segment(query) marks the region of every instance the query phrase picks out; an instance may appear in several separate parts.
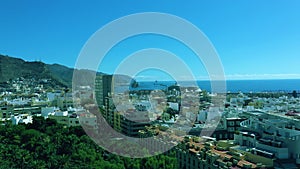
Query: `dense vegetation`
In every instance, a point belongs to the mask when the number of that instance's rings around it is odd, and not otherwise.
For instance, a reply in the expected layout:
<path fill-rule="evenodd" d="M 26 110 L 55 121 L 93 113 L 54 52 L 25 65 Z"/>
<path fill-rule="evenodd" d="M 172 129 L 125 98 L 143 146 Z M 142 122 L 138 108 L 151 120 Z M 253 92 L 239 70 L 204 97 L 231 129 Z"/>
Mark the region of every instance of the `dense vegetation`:
<path fill-rule="evenodd" d="M 122 157 L 109 153 L 102 149 L 97 145 L 86 135 L 81 127 L 65 127 L 56 123 L 56 121 L 48 119 L 46 120 L 40 117 L 34 117 L 33 124 L 25 125 L 14 125 L 8 124 L 0 126 L 0 168 L 6 169 L 13 168 L 22 168 L 26 169 L 45 168 L 53 169 L 66 168 L 70 168 L 74 169 L 81 168 L 122 169 L 122 168 L 135 169 L 141 168 L 154 169 L 163 168 L 167 169 L 176 168 L 177 164 L 174 152 L 167 155 L 160 155 L 148 158 L 138 159 L 133 159 Z"/>

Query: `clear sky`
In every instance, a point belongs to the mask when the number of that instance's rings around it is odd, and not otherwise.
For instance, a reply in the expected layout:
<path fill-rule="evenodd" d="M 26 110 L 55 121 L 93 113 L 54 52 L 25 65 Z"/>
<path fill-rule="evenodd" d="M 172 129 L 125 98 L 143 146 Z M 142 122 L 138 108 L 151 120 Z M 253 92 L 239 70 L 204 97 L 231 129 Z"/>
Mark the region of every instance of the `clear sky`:
<path fill-rule="evenodd" d="M 30 0 L 26 1 L 12 0 L 1 0 L 0 5 L 0 54 L 18 57 L 28 61 L 41 60 L 46 63 L 59 63 L 73 68 L 77 58 L 83 46 L 93 33 L 109 22 L 126 15 L 142 12 L 160 12 L 176 15 L 189 21 L 198 27 L 211 41 L 218 53 L 223 65 L 225 74 L 228 79 L 300 78 L 300 0 L 209 0 L 205 1 L 195 0 L 188 1 L 178 0 L 128 0 L 74 1 L 68 0 L 62 1 L 58 0 L 46 1 Z M 188 50 L 176 50 L 177 42 L 161 37 L 147 35 L 142 37 L 134 37 L 124 41 L 114 48 L 107 56 L 107 60 L 100 66 L 100 70 L 109 73 L 115 69 L 114 65 L 118 64 L 121 56 L 125 56 L 133 52 L 144 48 L 155 47 L 175 52 L 187 52 L 181 55 L 183 61 Z M 207 75 L 204 68 L 190 61 L 189 67 L 194 71 L 200 71 L 196 73 L 197 78 L 203 78 Z M 149 43 L 140 43 L 145 41 Z"/>

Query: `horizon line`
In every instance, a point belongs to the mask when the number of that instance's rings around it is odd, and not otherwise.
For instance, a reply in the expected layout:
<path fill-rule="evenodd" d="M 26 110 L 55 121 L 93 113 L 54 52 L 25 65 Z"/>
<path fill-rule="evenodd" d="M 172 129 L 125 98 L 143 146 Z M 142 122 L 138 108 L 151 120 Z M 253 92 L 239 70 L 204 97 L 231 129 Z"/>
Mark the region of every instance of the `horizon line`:
<path fill-rule="evenodd" d="M 289 78 L 283 79 L 283 78 L 281 79 L 225 79 L 224 81 L 253 81 L 251 80 L 255 81 L 258 80 L 256 81 L 260 80 L 264 81 L 271 80 L 300 80 L 300 78 Z M 137 80 L 137 82 L 156 82 L 154 81 L 161 82 L 176 82 L 175 80 Z M 218 80 L 202 79 L 197 79 L 194 81 L 222 81 L 224 80 Z M 186 82 L 193 81 L 195 80 L 179 80 L 178 82 Z"/>

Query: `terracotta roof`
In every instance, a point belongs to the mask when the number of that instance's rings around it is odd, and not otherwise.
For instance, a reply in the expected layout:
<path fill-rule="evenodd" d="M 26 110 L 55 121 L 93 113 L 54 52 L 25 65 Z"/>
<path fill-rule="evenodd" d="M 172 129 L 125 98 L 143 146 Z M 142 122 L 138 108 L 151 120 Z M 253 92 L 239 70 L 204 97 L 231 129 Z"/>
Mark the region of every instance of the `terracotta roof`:
<path fill-rule="evenodd" d="M 229 159 L 233 158 L 232 157 L 232 156 L 226 153 L 229 151 L 220 151 L 213 149 L 214 150 L 210 150 L 214 153 L 220 155 L 220 158 L 221 156 L 223 160 L 225 157 Z"/>
<path fill-rule="evenodd" d="M 253 163 L 249 162 L 245 160 L 240 160 L 237 165 L 241 167 L 243 167 L 244 163 L 246 165 L 252 165 L 251 169 L 252 168 L 256 168 L 256 165 Z"/>

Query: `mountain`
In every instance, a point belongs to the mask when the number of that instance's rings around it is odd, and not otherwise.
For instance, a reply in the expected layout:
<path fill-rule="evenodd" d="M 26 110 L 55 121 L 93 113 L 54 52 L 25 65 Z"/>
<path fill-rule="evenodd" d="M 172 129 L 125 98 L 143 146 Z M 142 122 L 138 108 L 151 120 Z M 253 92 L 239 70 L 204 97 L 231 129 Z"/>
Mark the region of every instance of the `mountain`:
<path fill-rule="evenodd" d="M 37 79 L 50 79 L 56 83 L 56 85 L 71 87 L 72 87 L 72 83 L 73 73 L 75 69 L 66 67 L 66 66 L 61 65 L 57 64 L 46 64 L 42 62 L 36 61 L 32 62 L 28 62 L 21 59 L 2 55 L 0 53 L 0 83 L 2 83 L 12 79 L 15 79 L 21 77 L 28 79 L 34 78 Z M 75 71 L 80 71 L 80 75 L 86 78 L 94 77 L 95 73 L 94 71 L 88 70 L 77 70 Z M 85 85 L 84 80 L 83 80 L 81 85 Z"/>
<path fill-rule="evenodd" d="M 46 69 L 48 70 L 53 78 L 57 79 L 64 84 L 68 85 L 68 86 L 72 85 L 72 81 L 73 73 L 74 69 L 73 68 L 69 68 L 65 66 L 57 64 L 45 64 Z"/>

